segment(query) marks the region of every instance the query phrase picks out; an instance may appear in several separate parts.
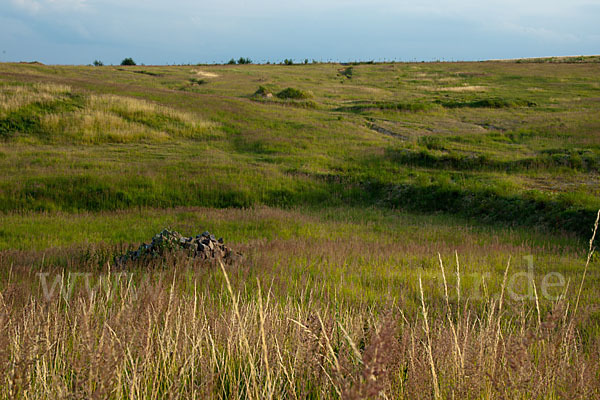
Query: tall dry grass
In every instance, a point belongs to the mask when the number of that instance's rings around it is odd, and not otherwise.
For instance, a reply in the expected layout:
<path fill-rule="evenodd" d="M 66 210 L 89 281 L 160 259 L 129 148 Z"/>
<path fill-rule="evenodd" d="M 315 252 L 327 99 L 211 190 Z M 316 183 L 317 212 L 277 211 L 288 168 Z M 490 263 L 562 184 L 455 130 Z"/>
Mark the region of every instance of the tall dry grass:
<path fill-rule="evenodd" d="M 66 85 L 50 83 L 36 83 L 30 86 L 22 85 L 8 85 L 0 86 L 0 113 L 15 111 L 22 107 L 35 102 L 47 102 L 55 100 L 71 92 L 72 88 Z"/>
<path fill-rule="evenodd" d="M 59 84 L 37 83 L 32 85 L 10 85 L 0 86 L 0 116 L 16 121 L 15 126 L 27 120 L 30 124 L 17 127 L 11 134 L 28 134 L 53 142 L 68 141 L 78 143 L 108 143 L 163 142 L 178 138 L 204 138 L 208 136 L 214 136 L 217 132 L 215 123 L 203 119 L 189 112 L 185 112 L 144 100 L 124 96 L 106 95 L 90 95 L 80 92 L 74 92 L 71 87 Z M 21 127 L 27 131 L 20 132 Z"/>
<path fill-rule="evenodd" d="M 594 398 L 600 394 L 599 375 L 600 348 L 597 336 L 586 341 L 573 326 L 567 303 L 558 301 L 539 326 L 533 310 L 524 307 L 515 314 L 502 311 L 502 302 L 490 301 L 483 314 L 474 313 L 467 304 L 457 305 L 434 317 L 429 317 L 424 299 L 423 314 L 404 315 L 400 304 L 380 309 L 343 309 L 320 303 L 308 288 L 304 302 L 273 298 L 268 289 L 250 296 L 235 291 L 228 282 L 220 293 L 208 293 L 193 280 L 193 295 L 182 293 L 182 284 L 192 276 L 190 270 L 156 276 L 137 285 L 125 277 L 91 298 L 85 291 L 75 292 L 68 301 L 58 295 L 50 302 L 33 295 L 17 285 L 3 292 L 0 301 L 2 398 L 408 398 Z"/>
<path fill-rule="evenodd" d="M 53 114 L 45 115 L 42 119 L 42 124 L 45 129 L 54 132 L 60 132 L 60 136 L 69 137 L 77 142 L 94 143 L 103 142 L 124 143 L 148 140 L 158 142 L 163 142 L 169 140 L 169 136 L 166 132 L 152 130 L 145 126 L 127 121 L 120 117 L 105 111 L 93 110 L 87 110 L 75 113 L 65 118 L 65 115 Z"/>
<path fill-rule="evenodd" d="M 588 399 L 600 397 L 600 341 L 593 317 L 594 305 L 578 301 L 579 287 L 572 294 L 566 286 L 562 295 L 548 307 L 540 307 L 541 298 L 531 302 L 511 300 L 505 288 L 513 267 L 507 262 L 498 296 L 487 295 L 477 305 L 464 285 L 464 272 L 456 253 L 453 267 L 439 257 L 441 302 L 428 290 L 431 286 L 419 276 L 416 309 L 410 306 L 410 294 L 375 303 L 369 301 L 349 302 L 343 295 L 344 285 L 341 281 L 332 293 L 325 290 L 326 283 L 317 279 L 291 291 L 264 264 L 265 274 L 253 275 L 245 266 L 195 265 L 177 256 L 124 273 L 108 268 L 101 272 L 71 256 L 72 266 L 58 268 L 44 258 L 32 268 L 20 263 L 8 264 L 9 256 L 0 261 L 8 271 L 4 288 L 0 293 L 0 397 L 4 398 L 96 398 L 100 399 L 149 398 L 240 398 L 449 399 L 453 398 L 512 399 Z M 55 293 L 45 297 L 37 272 L 47 272 L 47 289 Z M 90 273 L 77 281 L 70 272 L 78 269 Z M 594 257 L 592 240 L 588 260 Z"/>

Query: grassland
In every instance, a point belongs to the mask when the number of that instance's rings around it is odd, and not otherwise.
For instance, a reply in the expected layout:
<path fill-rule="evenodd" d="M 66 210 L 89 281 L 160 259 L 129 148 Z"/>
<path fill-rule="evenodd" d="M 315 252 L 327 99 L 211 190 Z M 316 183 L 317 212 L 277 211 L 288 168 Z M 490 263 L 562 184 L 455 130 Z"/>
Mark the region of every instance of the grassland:
<path fill-rule="evenodd" d="M 594 57 L 580 60 L 549 59 L 472 63 L 440 63 L 88 67 L 0 64 L 0 396 L 4 398 L 430 398 L 525 399 L 594 398 L 600 396 L 600 317 L 597 299 L 600 276 L 597 254 L 589 255 L 589 241 L 600 204 L 600 68 Z M 177 255 L 123 271 L 114 271 L 113 257 L 147 240 L 165 226 L 189 235 L 209 229 L 246 256 L 238 266 L 200 265 Z M 564 277 L 562 284 L 545 285 L 547 277 Z"/>
<path fill-rule="evenodd" d="M 73 67 L 2 64 L 0 122 L 0 167 L 4 174 L 0 194 L 0 209 L 4 211 L 94 211 L 152 207 L 202 206 L 223 207 L 333 205 L 375 206 L 456 213 L 473 218 L 529 226 L 544 226 L 589 235 L 589 222 L 600 205 L 598 193 L 599 145 L 598 64 L 486 63 L 354 65 L 349 78 L 345 67 L 329 64 L 293 66 Z M 311 95 L 307 101 L 253 95 L 260 86 L 275 94 L 291 87 Z"/>

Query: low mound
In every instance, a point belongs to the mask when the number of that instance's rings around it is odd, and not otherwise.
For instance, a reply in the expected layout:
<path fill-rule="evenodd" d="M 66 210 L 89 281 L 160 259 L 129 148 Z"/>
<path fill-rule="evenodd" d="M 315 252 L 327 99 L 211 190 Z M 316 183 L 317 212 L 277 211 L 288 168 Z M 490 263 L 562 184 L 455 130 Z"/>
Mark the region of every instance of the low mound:
<path fill-rule="evenodd" d="M 274 96 L 273 95 L 270 90 L 266 88 L 267 87 L 261 85 L 253 95 L 255 97 L 262 97 L 271 98 Z"/>
<path fill-rule="evenodd" d="M 276 96 L 281 99 L 294 99 L 298 100 L 307 99 L 311 97 L 310 93 L 306 92 L 302 90 L 289 87 L 279 92 Z"/>

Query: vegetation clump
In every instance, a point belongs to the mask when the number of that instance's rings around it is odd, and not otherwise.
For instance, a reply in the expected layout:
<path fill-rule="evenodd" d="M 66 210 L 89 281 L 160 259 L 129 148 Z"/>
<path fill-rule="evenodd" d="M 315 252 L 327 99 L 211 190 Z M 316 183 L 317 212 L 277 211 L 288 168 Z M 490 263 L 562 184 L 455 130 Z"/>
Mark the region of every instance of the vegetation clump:
<path fill-rule="evenodd" d="M 260 85 L 258 89 L 254 92 L 253 97 L 258 98 L 269 98 L 273 97 L 272 91 L 266 87 L 262 85 Z"/>
<path fill-rule="evenodd" d="M 350 66 L 349 67 L 339 70 L 340 75 L 344 76 L 349 79 L 352 79 L 354 67 Z"/>
<path fill-rule="evenodd" d="M 308 92 L 298 89 L 289 87 L 277 93 L 276 96 L 281 99 L 288 99 L 299 100 L 308 99 L 312 96 Z"/>
<path fill-rule="evenodd" d="M 525 107 L 533 107 L 537 105 L 536 102 L 519 99 L 508 99 L 495 97 L 497 98 L 493 98 L 479 99 L 467 101 L 460 101 L 452 100 L 446 101 L 442 100 L 438 100 L 435 102 L 446 108 L 495 108 L 499 109 L 502 108 Z"/>
<path fill-rule="evenodd" d="M 432 105 L 421 101 L 409 102 L 396 102 L 376 101 L 371 102 L 362 102 L 348 106 L 337 107 L 336 111 L 340 111 L 356 113 L 360 113 L 372 110 L 382 110 L 395 111 L 414 112 L 425 111 L 431 109 Z"/>
<path fill-rule="evenodd" d="M 200 86 L 208 83 L 206 79 L 192 78 L 190 78 L 189 81 L 192 85 L 196 85 Z"/>

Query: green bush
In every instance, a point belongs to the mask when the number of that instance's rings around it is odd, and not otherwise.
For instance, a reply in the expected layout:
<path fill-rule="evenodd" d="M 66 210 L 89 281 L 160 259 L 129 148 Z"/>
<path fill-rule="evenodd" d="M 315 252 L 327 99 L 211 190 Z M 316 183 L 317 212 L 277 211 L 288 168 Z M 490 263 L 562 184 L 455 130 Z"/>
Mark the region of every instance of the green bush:
<path fill-rule="evenodd" d="M 131 58 L 130 57 L 122 60 L 121 65 L 124 66 L 134 66 L 136 65 L 135 61 Z"/>
<path fill-rule="evenodd" d="M 192 85 L 196 84 L 198 85 L 202 85 L 207 83 L 207 81 L 205 79 L 191 78 L 189 80 Z"/>

